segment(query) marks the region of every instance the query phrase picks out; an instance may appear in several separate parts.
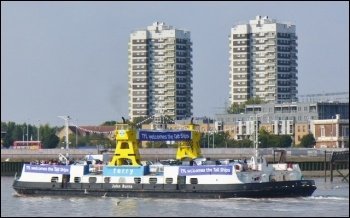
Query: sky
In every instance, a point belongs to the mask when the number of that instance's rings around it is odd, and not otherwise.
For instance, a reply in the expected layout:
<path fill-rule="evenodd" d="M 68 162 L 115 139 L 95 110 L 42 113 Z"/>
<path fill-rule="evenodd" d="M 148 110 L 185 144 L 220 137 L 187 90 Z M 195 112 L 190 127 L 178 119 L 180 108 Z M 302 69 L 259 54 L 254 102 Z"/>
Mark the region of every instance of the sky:
<path fill-rule="evenodd" d="M 29 2 L 1 1 L 1 122 L 15 122 L 19 124 L 62 126 L 66 123 L 62 117 L 69 116 L 73 125 L 99 125 L 107 121 L 121 122 L 123 117 L 128 118 L 128 42 L 133 31 L 146 28 L 156 22 L 162 22 L 177 29 L 189 30 L 191 34 L 193 62 L 193 117 L 213 117 L 224 112 L 224 108 L 229 105 L 229 37 L 232 27 L 239 22 L 253 20 L 258 15 L 265 16 L 283 22 L 289 22 L 296 26 L 298 57 L 298 95 L 349 92 L 349 2 L 345 1 L 283 1 L 279 2 L 271 1 L 159 1 L 135 1 L 129 2 L 117 1 Z"/>

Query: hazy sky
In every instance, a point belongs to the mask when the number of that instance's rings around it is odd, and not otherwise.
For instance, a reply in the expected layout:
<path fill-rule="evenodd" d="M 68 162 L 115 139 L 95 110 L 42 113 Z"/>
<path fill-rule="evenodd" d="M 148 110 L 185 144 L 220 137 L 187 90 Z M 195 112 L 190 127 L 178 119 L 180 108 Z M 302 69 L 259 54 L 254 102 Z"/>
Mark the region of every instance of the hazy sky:
<path fill-rule="evenodd" d="M 279 2 L 254 1 L 234 2 L 194 2 L 188 1 L 172 2 L 26 2 L 11 2 L 1 1 L 1 121 L 6 122 L 12 121 L 21 124 L 28 121 L 32 125 L 48 123 L 52 126 L 64 126 L 64 120 L 57 117 L 68 115 L 72 118 L 71 122 L 78 125 L 99 125 L 105 121 L 122 121 L 121 116 L 128 117 L 128 41 L 132 31 L 145 28 L 155 22 L 162 22 L 175 28 L 189 30 L 193 44 L 193 112 L 195 117 L 206 116 L 212 117 L 217 113 L 221 113 L 229 100 L 229 36 L 232 26 L 241 21 L 249 21 L 259 15 L 295 24 L 298 38 L 298 90 L 301 95 L 324 93 L 349 92 L 349 2 L 345 1 Z"/>

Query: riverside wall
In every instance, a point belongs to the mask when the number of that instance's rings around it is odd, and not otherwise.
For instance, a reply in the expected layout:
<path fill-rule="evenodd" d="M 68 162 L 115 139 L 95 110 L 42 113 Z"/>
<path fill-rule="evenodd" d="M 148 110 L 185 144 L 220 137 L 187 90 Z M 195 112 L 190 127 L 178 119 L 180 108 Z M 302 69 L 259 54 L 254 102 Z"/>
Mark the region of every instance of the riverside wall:
<path fill-rule="evenodd" d="M 70 158 L 79 159 L 83 159 L 86 155 L 97 154 L 101 152 L 97 149 L 41 149 L 37 150 L 31 149 L 1 149 L 1 161 L 29 161 L 38 159 L 43 160 L 57 159 L 60 153 L 66 156 L 67 152 Z M 331 149 L 318 149 L 296 148 L 287 148 L 286 151 L 287 161 L 309 160 L 312 161 L 324 161 L 325 157 L 328 161 L 333 151 L 340 151 L 349 150 L 348 148 L 338 149 L 335 148 Z M 212 159 L 248 159 L 255 154 L 255 149 L 251 148 L 203 148 L 201 149 L 203 157 L 209 157 Z M 176 155 L 177 149 L 173 148 L 140 148 L 139 151 L 142 160 L 171 159 L 175 159 Z M 264 156 L 269 161 L 278 161 L 279 157 L 279 153 L 274 151 L 271 147 L 267 149 L 259 149 L 259 154 Z M 114 149 L 111 149 L 107 152 L 113 156 Z"/>

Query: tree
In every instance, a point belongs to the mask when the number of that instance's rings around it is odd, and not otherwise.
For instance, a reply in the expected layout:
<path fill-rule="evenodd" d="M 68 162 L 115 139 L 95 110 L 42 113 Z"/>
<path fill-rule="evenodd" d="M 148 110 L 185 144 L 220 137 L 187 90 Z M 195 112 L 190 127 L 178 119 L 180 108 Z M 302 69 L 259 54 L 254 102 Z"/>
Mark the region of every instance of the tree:
<path fill-rule="evenodd" d="M 260 129 L 262 130 L 259 130 L 259 134 L 258 138 L 259 142 L 259 148 L 279 147 L 291 147 L 292 143 L 292 138 L 288 135 L 278 135 L 272 134 L 268 132 L 264 129 Z"/>
<path fill-rule="evenodd" d="M 253 147 L 253 144 L 252 140 L 248 139 L 244 139 L 240 140 L 234 141 L 233 147 L 238 148 L 249 148 Z"/>
<path fill-rule="evenodd" d="M 13 133 L 16 128 L 16 124 L 13 122 L 8 122 L 7 124 L 2 122 L 1 127 L 1 131 L 6 131 L 5 137 L 2 139 L 4 147 L 8 148 L 13 145 L 14 140 L 15 141 L 13 137 Z"/>
<path fill-rule="evenodd" d="M 226 131 L 220 131 L 215 134 L 215 147 L 225 147 L 229 144 L 227 143 L 230 138 L 230 136 L 228 132 Z"/>
<path fill-rule="evenodd" d="M 59 138 L 56 134 L 52 133 L 51 134 L 47 136 L 47 139 L 45 144 L 46 146 L 46 148 L 56 148 L 58 146 L 59 142 Z"/>
<path fill-rule="evenodd" d="M 242 104 L 235 103 L 231 104 L 229 108 L 227 109 L 227 113 L 232 114 L 237 114 L 244 113 L 245 107 L 246 105 L 251 104 L 262 104 L 266 102 L 262 100 L 257 96 L 258 97 L 253 97 L 249 99 Z"/>
<path fill-rule="evenodd" d="M 40 132 L 41 134 L 40 139 L 42 142 L 43 148 L 55 148 L 57 147 L 59 143 L 59 139 L 57 135 L 56 134 L 56 128 L 50 128 L 48 124 L 47 124 L 40 126 Z"/>
<path fill-rule="evenodd" d="M 314 147 L 315 144 L 316 146 L 316 141 L 313 135 L 314 134 L 308 133 L 310 134 L 307 134 L 303 136 L 299 145 L 301 147 L 310 148 Z"/>
<path fill-rule="evenodd" d="M 148 141 L 146 144 L 146 148 L 169 148 L 170 146 L 168 144 L 167 145 L 165 141 Z"/>
<path fill-rule="evenodd" d="M 291 147 L 293 141 L 291 137 L 288 135 L 280 135 L 280 147 Z"/>
<path fill-rule="evenodd" d="M 244 112 L 244 105 L 238 104 L 239 103 L 234 103 L 227 109 L 227 113 L 232 114 L 239 114 Z"/>
<path fill-rule="evenodd" d="M 244 105 L 255 104 L 262 104 L 266 102 L 259 98 L 261 97 L 257 96 L 257 97 L 253 97 L 247 100 L 244 104 Z"/>
<path fill-rule="evenodd" d="M 271 134 L 264 129 L 262 129 L 260 130 L 259 131 L 258 139 L 259 143 L 259 148 L 268 148 L 269 146 L 269 141 L 270 143 L 272 136 L 271 138 Z"/>

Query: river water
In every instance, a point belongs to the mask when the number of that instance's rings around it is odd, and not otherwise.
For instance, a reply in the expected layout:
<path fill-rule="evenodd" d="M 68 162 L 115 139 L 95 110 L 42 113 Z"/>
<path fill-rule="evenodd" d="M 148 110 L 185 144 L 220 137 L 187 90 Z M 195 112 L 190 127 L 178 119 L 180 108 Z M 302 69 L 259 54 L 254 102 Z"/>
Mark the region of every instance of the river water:
<path fill-rule="evenodd" d="M 5 177 L 1 176 L 1 217 L 52 217 L 56 216 L 65 217 L 103 217 L 107 216 L 112 217 L 156 217 L 160 216 L 175 217 L 202 217 L 206 216 L 215 217 L 225 217 L 229 216 L 234 217 L 349 217 L 349 182 L 341 182 L 342 177 L 335 177 L 331 184 L 328 177 L 326 183 L 323 178 L 306 178 L 315 180 L 317 189 L 311 197 L 273 199 L 266 198 L 264 199 L 247 199 L 243 198 L 225 199 L 210 199 L 194 200 L 190 199 L 186 200 L 182 199 L 145 199 L 129 198 L 97 197 L 37 197 L 18 196 L 12 188 L 13 177 Z"/>

